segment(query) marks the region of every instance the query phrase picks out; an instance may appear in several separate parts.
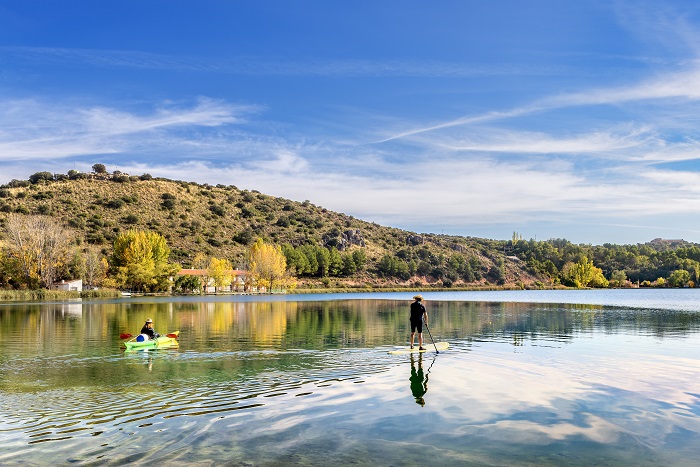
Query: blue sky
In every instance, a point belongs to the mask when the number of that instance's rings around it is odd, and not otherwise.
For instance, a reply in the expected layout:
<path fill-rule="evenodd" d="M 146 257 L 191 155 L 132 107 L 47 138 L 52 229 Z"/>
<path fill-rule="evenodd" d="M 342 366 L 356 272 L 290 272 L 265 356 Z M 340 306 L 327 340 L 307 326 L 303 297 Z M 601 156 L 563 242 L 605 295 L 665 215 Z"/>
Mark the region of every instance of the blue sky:
<path fill-rule="evenodd" d="M 700 4 L 692 1 L 417 1 L 256 1 L 208 0 L 186 1 L 0 0 L 0 184 L 41 171 L 89 170 L 94 163 L 104 163 L 108 169 L 202 183 L 230 185 L 318 205 L 362 219 L 414 231 L 509 240 L 515 230 L 526 239 L 565 238 L 576 243 L 642 243 L 658 237 L 700 242 Z"/>

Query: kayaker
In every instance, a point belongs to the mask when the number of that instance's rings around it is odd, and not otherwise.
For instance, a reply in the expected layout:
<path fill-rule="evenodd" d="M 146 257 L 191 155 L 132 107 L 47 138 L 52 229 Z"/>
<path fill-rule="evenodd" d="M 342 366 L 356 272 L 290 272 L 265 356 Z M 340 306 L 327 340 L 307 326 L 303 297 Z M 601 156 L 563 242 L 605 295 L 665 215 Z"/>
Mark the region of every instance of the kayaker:
<path fill-rule="evenodd" d="M 160 335 L 154 330 L 153 325 L 153 320 L 149 317 L 145 322 L 145 323 L 140 333 L 141 334 L 147 335 L 150 339 L 155 339 L 159 337 Z"/>
<path fill-rule="evenodd" d="M 411 327 L 410 342 L 410 348 L 413 349 L 414 345 L 414 338 L 417 330 L 418 334 L 419 350 L 425 350 L 423 347 L 423 339 L 422 334 L 423 322 L 427 323 L 428 317 L 426 309 L 422 302 L 424 298 L 420 295 L 416 295 L 413 302 L 410 307 L 410 323 Z"/>

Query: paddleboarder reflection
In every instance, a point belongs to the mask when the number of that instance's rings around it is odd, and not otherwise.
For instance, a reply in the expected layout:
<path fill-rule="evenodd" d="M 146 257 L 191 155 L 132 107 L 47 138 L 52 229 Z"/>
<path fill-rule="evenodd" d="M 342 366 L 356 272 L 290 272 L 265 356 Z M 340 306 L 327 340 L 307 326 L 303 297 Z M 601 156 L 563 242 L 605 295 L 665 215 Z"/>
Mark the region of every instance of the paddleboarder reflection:
<path fill-rule="evenodd" d="M 414 354 L 410 354 L 411 365 L 410 388 L 417 404 L 424 406 L 425 402 L 424 396 L 427 392 L 428 388 L 428 374 L 424 374 L 422 363 L 423 355 L 419 354 L 418 356 L 417 369 Z"/>

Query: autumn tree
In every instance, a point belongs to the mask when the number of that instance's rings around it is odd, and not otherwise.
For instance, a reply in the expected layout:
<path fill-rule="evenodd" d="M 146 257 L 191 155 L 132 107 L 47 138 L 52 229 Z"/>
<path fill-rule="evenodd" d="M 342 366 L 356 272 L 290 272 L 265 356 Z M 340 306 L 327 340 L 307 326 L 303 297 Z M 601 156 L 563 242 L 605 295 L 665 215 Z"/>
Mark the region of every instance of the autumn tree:
<path fill-rule="evenodd" d="M 254 244 L 250 248 L 248 257 L 249 261 L 248 273 L 258 287 L 264 288 L 271 290 L 276 286 L 285 286 L 288 282 L 286 274 L 286 259 L 280 247 L 267 244 L 259 237 Z"/>
<path fill-rule="evenodd" d="M 215 291 L 216 293 L 220 287 L 226 287 L 230 286 L 233 280 L 233 275 L 231 263 L 226 259 L 219 259 L 212 256 L 207 271 L 208 276 L 214 281 Z"/>
<path fill-rule="evenodd" d="M 576 263 L 570 262 L 564 265 L 562 269 L 562 280 L 568 284 L 578 288 L 587 287 L 608 287 L 609 283 L 605 278 L 601 269 L 595 266 L 593 261 L 584 256 Z"/>
<path fill-rule="evenodd" d="M 117 284 L 138 290 L 154 291 L 167 289 L 169 277 L 175 274 L 181 267 L 168 261 L 170 250 L 164 237 L 157 233 L 149 231 L 130 230 L 121 234 L 115 239 L 112 260 L 112 266 L 116 273 Z"/>
<path fill-rule="evenodd" d="M 687 270 L 679 269 L 672 272 L 668 278 L 668 284 L 672 287 L 684 287 L 691 279 L 690 274 Z"/>
<path fill-rule="evenodd" d="M 15 214 L 10 214 L 7 219 L 5 226 L 6 236 L 6 254 L 9 260 L 14 262 L 21 276 L 21 282 L 31 288 L 42 286 L 50 289 L 57 277 L 59 269 L 64 266 L 70 255 L 72 234 L 49 216 L 27 216 Z"/>
<path fill-rule="evenodd" d="M 201 252 L 197 252 L 194 257 L 192 261 L 192 268 L 199 269 L 206 269 L 209 263 L 209 260 L 205 254 Z"/>
<path fill-rule="evenodd" d="M 106 259 L 96 247 L 88 247 L 84 254 L 83 279 L 86 287 L 91 288 L 101 285 L 105 278 L 108 268 L 108 263 Z"/>

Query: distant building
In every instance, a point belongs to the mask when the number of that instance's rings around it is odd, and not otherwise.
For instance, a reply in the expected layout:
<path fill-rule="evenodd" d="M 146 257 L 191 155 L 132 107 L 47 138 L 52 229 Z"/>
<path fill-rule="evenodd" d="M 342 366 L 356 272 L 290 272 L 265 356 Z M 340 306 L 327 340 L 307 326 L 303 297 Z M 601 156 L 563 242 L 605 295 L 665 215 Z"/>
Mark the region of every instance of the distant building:
<path fill-rule="evenodd" d="M 188 275 L 200 277 L 204 287 L 204 293 L 214 293 L 217 291 L 214 285 L 214 280 L 210 277 L 207 269 L 181 269 L 175 276 L 184 276 Z M 217 292 L 241 292 L 245 290 L 245 283 L 247 272 L 246 270 L 235 270 L 228 271 L 232 276 L 232 282 L 230 286 L 226 287 L 219 287 Z"/>
<path fill-rule="evenodd" d="M 82 279 L 76 279 L 74 280 L 70 280 L 68 281 L 62 280 L 53 284 L 51 288 L 54 290 L 80 291 L 83 289 L 83 284 Z"/>

